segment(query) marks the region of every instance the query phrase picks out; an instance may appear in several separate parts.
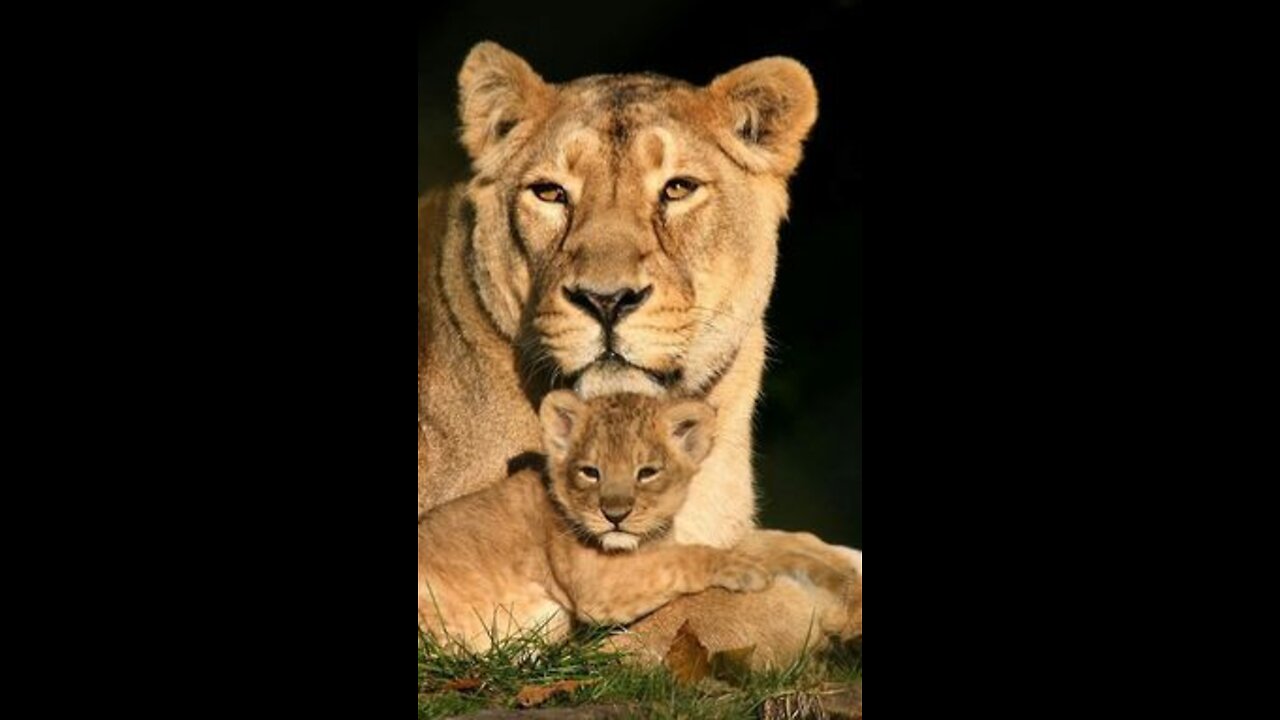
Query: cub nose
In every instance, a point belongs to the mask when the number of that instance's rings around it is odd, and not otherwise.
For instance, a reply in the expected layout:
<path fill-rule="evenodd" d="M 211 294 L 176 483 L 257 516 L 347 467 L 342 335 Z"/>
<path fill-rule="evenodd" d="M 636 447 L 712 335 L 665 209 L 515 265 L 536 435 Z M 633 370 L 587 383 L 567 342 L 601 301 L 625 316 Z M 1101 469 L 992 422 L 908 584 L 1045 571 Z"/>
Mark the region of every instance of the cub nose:
<path fill-rule="evenodd" d="M 601 508 L 604 515 L 609 521 L 615 525 L 619 524 L 632 514 L 633 507 L 629 505 L 623 506 L 605 506 Z"/>
<path fill-rule="evenodd" d="M 564 288 L 564 295 L 569 302 L 593 317 L 606 327 L 611 327 L 643 305 L 651 296 L 653 287 L 649 286 L 639 290 L 625 289 L 610 293 L 605 293 L 579 288 Z"/>

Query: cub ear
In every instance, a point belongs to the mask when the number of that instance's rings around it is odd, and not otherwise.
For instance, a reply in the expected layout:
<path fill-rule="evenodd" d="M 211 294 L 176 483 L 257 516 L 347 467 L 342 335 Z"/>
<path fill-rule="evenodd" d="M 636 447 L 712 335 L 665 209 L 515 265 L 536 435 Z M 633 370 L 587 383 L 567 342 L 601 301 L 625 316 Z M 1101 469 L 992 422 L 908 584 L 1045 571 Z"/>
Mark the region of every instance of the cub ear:
<path fill-rule="evenodd" d="M 545 448 L 550 457 L 562 461 L 567 454 L 570 446 L 579 433 L 587 416 L 588 408 L 572 391 L 560 390 L 548 394 L 542 402 L 540 409 L 540 417 Z"/>
<path fill-rule="evenodd" d="M 676 403 L 664 409 L 659 416 L 659 421 L 671 445 L 695 465 L 705 460 L 711 449 L 714 441 L 716 412 L 709 405 L 696 401 L 686 401 Z"/>
<path fill-rule="evenodd" d="M 809 72 L 801 63 L 786 57 L 771 57 L 744 65 L 715 79 L 708 89 L 723 119 L 720 130 L 737 159 L 754 172 L 770 172 L 785 178 L 793 174 L 800 162 L 803 142 L 817 118 L 818 100 L 816 88 Z"/>
<path fill-rule="evenodd" d="M 522 58 L 492 42 L 481 42 L 473 47 L 463 64 L 459 77 L 460 118 L 462 125 L 462 143 L 477 164 L 493 150 L 504 144 L 520 126 L 541 117 L 550 107 L 554 91 Z"/>

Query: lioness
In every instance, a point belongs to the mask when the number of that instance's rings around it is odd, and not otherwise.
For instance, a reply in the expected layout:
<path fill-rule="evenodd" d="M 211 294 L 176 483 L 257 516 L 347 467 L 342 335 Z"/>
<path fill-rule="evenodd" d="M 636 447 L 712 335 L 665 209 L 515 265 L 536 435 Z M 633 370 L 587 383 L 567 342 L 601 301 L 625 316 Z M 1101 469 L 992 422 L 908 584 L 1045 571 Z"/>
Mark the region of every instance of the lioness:
<path fill-rule="evenodd" d="M 547 83 L 521 58 L 492 43 L 480 43 L 469 54 L 459 75 L 462 139 L 475 171 L 468 183 L 420 198 L 418 209 L 419 360 L 418 365 L 418 519 L 429 509 L 490 485 L 540 445 L 537 405 L 550 390 L 570 386 L 586 397 L 626 392 L 700 398 L 716 409 L 717 443 L 690 484 L 687 501 L 675 518 L 672 537 L 679 543 L 729 548 L 756 537 L 751 424 L 765 358 L 764 312 L 774 283 L 778 227 L 788 208 L 787 180 L 799 165 L 803 141 L 817 117 L 817 94 L 808 71 L 793 59 L 769 58 L 742 66 L 701 87 L 653 75 L 596 76 L 558 85 Z M 780 579 L 769 591 L 748 595 L 709 593 L 678 599 L 634 628 L 658 648 L 689 618 L 709 648 L 759 644 L 757 659 L 783 658 L 810 639 L 815 618 L 827 618 L 847 601 L 803 583 Z M 820 544 L 833 565 L 860 566 L 861 555 Z"/>
<path fill-rule="evenodd" d="M 641 395 L 614 395 L 583 403 L 570 391 L 557 391 L 543 400 L 541 414 L 548 460 L 545 473 L 527 470 L 483 491 L 446 504 L 428 513 L 418 529 L 418 611 L 420 628 L 443 646 L 482 651 L 508 634 L 536 630 L 552 641 L 565 635 L 570 619 L 590 624 L 619 625 L 630 623 L 682 595 L 719 587 L 734 591 L 760 591 L 771 583 L 771 571 L 751 557 L 724 549 L 671 543 L 666 536 L 688 492 L 690 480 L 713 445 L 714 410 L 696 401 L 662 403 Z"/>

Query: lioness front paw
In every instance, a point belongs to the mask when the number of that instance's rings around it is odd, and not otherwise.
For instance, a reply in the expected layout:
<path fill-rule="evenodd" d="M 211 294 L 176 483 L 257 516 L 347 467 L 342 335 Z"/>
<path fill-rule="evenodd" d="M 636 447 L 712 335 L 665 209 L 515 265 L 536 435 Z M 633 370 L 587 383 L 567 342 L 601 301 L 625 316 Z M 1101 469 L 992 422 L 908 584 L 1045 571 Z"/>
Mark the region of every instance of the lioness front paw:
<path fill-rule="evenodd" d="M 726 589 L 737 592 L 757 592 L 762 591 L 770 587 L 773 581 L 773 575 L 762 565 L 752 560 L 744 558 L 732 558 L 718 567 L 714 573 L 711 582 L 712 586 Z"/>

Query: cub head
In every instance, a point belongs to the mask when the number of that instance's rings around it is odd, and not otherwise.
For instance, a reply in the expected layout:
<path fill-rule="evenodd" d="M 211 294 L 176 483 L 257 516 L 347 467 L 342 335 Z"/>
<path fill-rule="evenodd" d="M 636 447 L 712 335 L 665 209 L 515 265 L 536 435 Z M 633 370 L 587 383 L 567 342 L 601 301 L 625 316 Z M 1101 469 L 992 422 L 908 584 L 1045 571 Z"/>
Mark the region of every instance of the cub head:
<path fill-rule="evenodd" d="M 577 388 L 586 397 L 617 392 L 701 394 L 730 367 L 746 334 L 760 323 L 774 282 L 777 230 L 788 208 L 786 183 L 800 162 L 802 143 L 817 117 L 817 95 L 809 72 L 795 60 L 773 57 L 745 65 L 701 86 L 654 75 L 593 76 L 558 85 L 545 82 L 523 59 L 490 42 L 473 48 L 459 76 L 462 138 L 476 172 L 467 190 L 474 239 L 469 258 L 474 286 L 494 325 L 525 352 L 528 365 Z"/>
<path fill-rule="evenodd" d="M 670 531 L 674 517 L 685 502 L 690 481 L 713 444 L 715 411 L 698 401 L 666 401 L 634 394 L 616 394 L 583 402 L 571 391 L 556 391 L 545 397 L 540 410 L 552 497 L 582 536 L 609 551 L 629 551 Z"/>

